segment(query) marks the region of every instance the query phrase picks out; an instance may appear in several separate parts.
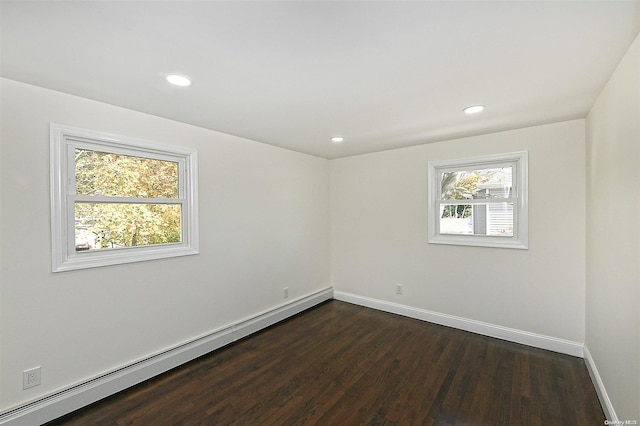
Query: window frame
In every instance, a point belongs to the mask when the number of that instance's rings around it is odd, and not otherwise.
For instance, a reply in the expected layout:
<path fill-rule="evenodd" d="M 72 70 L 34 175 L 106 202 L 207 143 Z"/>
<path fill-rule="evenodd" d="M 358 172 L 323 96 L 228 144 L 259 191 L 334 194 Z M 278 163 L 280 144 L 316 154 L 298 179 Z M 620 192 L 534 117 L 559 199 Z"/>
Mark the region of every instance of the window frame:
<path fill-rule="evenodd" d="M 51 235 L 52 257 L 52 272 L 58 272 L 174 257 L 199 254 L 198 226 L 197 181 L 197 151 L 189 148 L 146 141 L 109 133 L 50 123 Z M 96 250 L 76 251 L 75 244 L 75 202 L 94 202 L 103 203 L 123 201 L 128 204 L 143 204 L 145 199 L 147 204 L 181 204 L 181 242 L 164 244 Z M 75 160 L 74 154 L 76 148 L 80 148 L 129 156 L 178 162 L 179 198 L 149 198 L 90 196 L 75 195 Z"/>
<path fill-rule="evenodd" d="M 428 162 L 428 235 L 428 243 L 439 244 L 524 249 L 528 249 L 528 151 L 522 151 L 509 153 L 488 155 L 439 161 Z M 495 168 L 512 165 L 512 190 L 509 198 L 489 199 L 456 200 L 453 204 L 490 204 L 505 202 L 513 203 L 513 236 L 470 235 L 440 234 L 440 204 L 452 204 L 449 200 L 441 200 L 441 173 L 459 170 L 473 170 Z"/>

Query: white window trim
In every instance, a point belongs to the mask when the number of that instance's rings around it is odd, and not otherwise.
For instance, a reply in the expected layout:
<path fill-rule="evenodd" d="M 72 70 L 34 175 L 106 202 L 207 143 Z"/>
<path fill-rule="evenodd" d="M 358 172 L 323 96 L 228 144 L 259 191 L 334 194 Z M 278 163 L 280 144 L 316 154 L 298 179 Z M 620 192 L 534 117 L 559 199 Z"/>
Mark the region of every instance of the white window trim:
<path fill-rule="evenodd" d="M 461 245 L 524 249 L 528 249 L 528 155 L 526 151 L 498 154 L 451 160 L 428 162 L 428 206 L 429 210 L 428 217 L 428 242 L 435 244 Z M 514 232 L 512 237 L 498 236 L 459 235 L 439 234 L 440 217 L 440 188 L 438 176 L 438 172 L 446 170 L 458 169 L 463 170 L 494 167 L 508 163 L 514 166 L 513 173 L 515 194 L 514 205 Z M 473 200 L 465 200 L 465 204 L 473 203 Z"/>
<path fill-rule="evenodd" d="M 197 151 L 185 147 L 161 144 L 103 132 L 83 129 L 51 123 L 50 130 L 51 225 L 52 251 L 52 271 L 57 272 L 189 255 L 199 254 L 197 188 Z M 182 243 L 134 247 L 117 249 L 75 252 L 74 201 L 82 198 L 74 194 L 74 182 L 75 167 L 73 156 L 69 156 L 69 147 L 77 145 L 97 147 L 101 147 L 109 152 L 175 161 L 179 162 L 181 173 L 180 180 L 180 196 L 182 207 Z"/>

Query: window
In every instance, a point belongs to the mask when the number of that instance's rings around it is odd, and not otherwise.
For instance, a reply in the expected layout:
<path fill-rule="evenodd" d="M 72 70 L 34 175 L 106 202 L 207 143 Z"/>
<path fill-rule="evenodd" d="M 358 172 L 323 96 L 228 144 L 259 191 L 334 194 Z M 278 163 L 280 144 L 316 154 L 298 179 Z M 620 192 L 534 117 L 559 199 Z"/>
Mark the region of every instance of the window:
<path fill-rule="evenodd" d="M 194 254 L 198 254 L 197 185 L 197 152 L 181 147 L 167 146 L 104 133 L 51 124 L 51 203 L 52 225 L 52 270 L 56 272 Z"/>
<path fill-rule="evenodd" d="M 430 243 L 527 249 L 528 245 L 527 198 L 527 152 L 511 153 L 429 163 L 429 198 L 428 239 Z"/>

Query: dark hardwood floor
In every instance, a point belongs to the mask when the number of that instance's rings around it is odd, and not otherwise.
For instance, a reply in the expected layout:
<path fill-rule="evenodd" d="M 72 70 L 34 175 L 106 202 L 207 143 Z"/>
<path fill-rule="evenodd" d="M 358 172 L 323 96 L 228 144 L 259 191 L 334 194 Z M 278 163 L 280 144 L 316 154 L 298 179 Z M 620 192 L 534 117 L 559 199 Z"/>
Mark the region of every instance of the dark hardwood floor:
<path fill-rule="evenodd" d="M 155 378 L 51 422 L 50 425 L 187 425 L 191 424 L 214 425 L 354 425 L 358 424 L 419 425 L 603 425 L 605 417 L 582 359 L 486 337 L 337 301 L 329 301 L 245 339 L 204 356 Z"/>

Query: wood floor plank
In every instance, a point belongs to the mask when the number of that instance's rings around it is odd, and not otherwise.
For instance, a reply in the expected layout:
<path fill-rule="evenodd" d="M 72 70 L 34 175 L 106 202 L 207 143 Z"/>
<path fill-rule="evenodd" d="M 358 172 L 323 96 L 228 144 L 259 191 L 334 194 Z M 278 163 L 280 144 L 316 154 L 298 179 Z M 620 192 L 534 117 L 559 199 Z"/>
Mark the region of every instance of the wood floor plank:
<path fill-rule="evenodd" d="M 54 421 L 49 425 L 360 425 L 603 425 L 605 418 L 582 359 L 495 339 L 337 301 L 329 301 L 249 337 Z"/>

